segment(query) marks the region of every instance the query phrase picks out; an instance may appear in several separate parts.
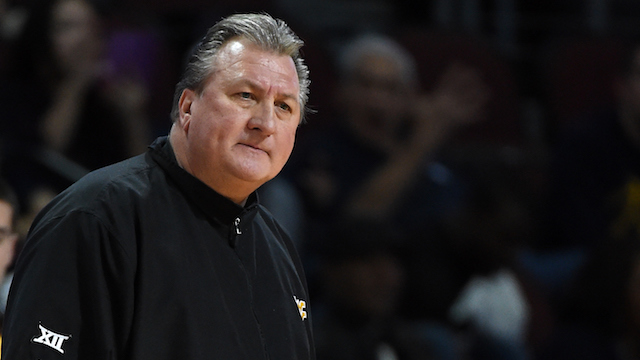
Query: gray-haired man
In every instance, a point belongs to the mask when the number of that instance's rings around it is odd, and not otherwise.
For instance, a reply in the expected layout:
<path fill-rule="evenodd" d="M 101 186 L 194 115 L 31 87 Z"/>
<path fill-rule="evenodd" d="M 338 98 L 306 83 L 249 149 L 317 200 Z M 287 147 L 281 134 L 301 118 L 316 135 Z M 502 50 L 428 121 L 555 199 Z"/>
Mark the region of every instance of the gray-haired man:
<path fill-rule="evenodd" d="M 258 202 L 254 191 L 279 173 L 292 151 L 297 127 L 302 119 L 308 94 L 308 71 L 298 52 L 303 43 L 283 22 L 266 15 L 245 14 L 228 17 L 212 27 L 195 50 L 178 85 L 172 115 L 173 125 L 168 137 L 156 140 L 145 154 L 89 174 L 53 200 L 38 217 L 20 256 L 8 306 L 2 357 L 6 359 L 278 359 L 315 359 L 306 284 L 301 263 L 286 232 Z"/>

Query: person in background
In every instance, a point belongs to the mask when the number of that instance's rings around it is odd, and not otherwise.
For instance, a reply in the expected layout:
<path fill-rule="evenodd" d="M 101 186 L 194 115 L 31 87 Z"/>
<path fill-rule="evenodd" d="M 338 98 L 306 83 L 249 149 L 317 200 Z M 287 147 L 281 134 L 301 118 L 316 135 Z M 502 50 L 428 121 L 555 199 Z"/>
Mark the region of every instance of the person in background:
<path fill-rule="evenodd" d="M 314 298 L 315 312 L 314 332 L 316 339 L 318 360 L 369 360 L 396 359 L 400 360 L 435 359 L 433 345 L 427 338 L 420 338 L 420 334 L 398 315 L 399 305 L 405 286 L 405 270 L 399 256 L 404 241 L 398 231 L 381 222 L 363 221 L 345 218 L 339 223 L 335 223 L 323 239 L 314 241 L 319 246 L 318 279 L 322 296 Z"/>
<path fill-rule="evenodd" d="M 339 84 L 335 94 L 337 111 L 328 128 L 310 135 L 308 142 L 298 148 L 285 174 L 300 190 L 312 228 L 316 222 L 322 223 L 328 218 L 345 215 L 363 218 L 391 219 L 418 233 L 434 223 L 435 218 L 446 216 L 460 199 L 462 186 L 454 173 L 438 160 L 438 151 L 450 135 L 465 124 L 479 120 L 488 96 L 480 75 L 475 70 L 456 64 L 443 76 L 439 87 L 431 93 L 422 93 L 417 82 L 417 66 L 410 54 L 391 38 L 379 35 L 365 35 L 350 42 L 338 56 Z"/>
<path fill-rule="evenodd" d="M 7 178 L 16 189 L 24 206 L 31 190 L 45 186 L 58 193 L 87 172 L 144 152 L 151 139 L 146 109 L 147 89 L 133 77 L 125 78 L 116 72 L 108 58 L 106 50 L 108 12 L 89 0 L 34 1 L 27 11 L 27 19 L 20 33 L 10 46 L 9 66 L 11 70 L 0 88 L 0 106 L 4 117 L 1 123 L 4 158 L 3 170 Z"/>
<path fill-rule="evenodd" d="M 640 187 L 640 45 L 631 42 L 622 56 L 614 72 L 616 76 L 611 81 L 611 87 L 614 91 L 614 101 L 585 111 L 575 118 L 562 124 L 552 140 L 549 181 L 547 241 L 540 243 L 534 253 L 522 258 L 530 272 L 540 279 L 555 299 L 562 298 L 582 266 L 610 239 L 622 238 L 640 229 L 640 203 L 638 195 Z"/>
<path fill-rule="evenodd" d="M 553 243 L 561 246 L 578 248 L 588 252 L 611 236 L 620 237 L 631 231 L 636 233 L 640 227 L 640 219 L 635 215 L 640 208 L 635 195 L 640 184 L 640 45 L 634 44 L 627 49 L 627 54 L 621 59 L 617 77 L 612 80 L 612 87 L 615 91 L 615 103 L 588 111 L 562 127 L 554 141 L 551 203 L 558 237 L 553 239 Z"/>
<path fill-rule="evenodd" d="M 2 357 L 26 359 L 123 359 L 315 359 L 310 300 L 303 268 L 289 235 L 259 202 L 255 190 L 279 173 L 292 152 L 298 126 L 304 118 L 309 89 L 309 71 L 299 51 L 304 42 L 282 21 L 265 14 L 235 14 L 215 23 L 194 49 L 175 91 L 170 136 L 158 138 L 146 153 L 90 173 L 56 197 L 37 216 L 18 259 L 7 310 Z"/>
<path fill-rule="evenodd" d="M 18 241 L 20 237 L 16 231 L 19 211 L 17 195 L 6 181 L 0 179 L 0 313 L 3 315 L 0 318 L 0 329 L 2 329 L 2 323 L 4 316 L 7 301 L 8 291 L 13 278 L 12 268 L 16 252 Z"/>
<path fill-rule="evenodd" d="M 393 39 L 383 35 L 363 35 L 348 43 L 337 58 L 339 72 L 335 114 L 321 114 L 325 117 L 335 115 L 329 126 L 307 135 L 305 142 L 300 145 L 283 173 L 298 189 L 304 205 L 307 249 L 312 264 L 314 239 L 323 239 L 322 233 L 332 223 L 346 218 L 388 222 L 402 230 L 413 243 L 401 260 L 405 266 L 409 287 L 405 294 L 408 298 L 402 301 L 412 316 L 444 316 L 446 307 L 455 298 L 446 251 L 447 245 L 441 239 L 438 228 L 444 220 L 453 216 L 465 201 L 467 184 L 464 177 L 439 156 L 439 152 L 452 134 L 466 125 L 482 119 L 483 107 L 490 95 L 479 72 L 461 64 L 452 64 L 432 92 L 421 91 L 417 78 L 417 65 L 411 55 Z M 434 281 L 439 290 L 433 293 L 424 281 Z"/>

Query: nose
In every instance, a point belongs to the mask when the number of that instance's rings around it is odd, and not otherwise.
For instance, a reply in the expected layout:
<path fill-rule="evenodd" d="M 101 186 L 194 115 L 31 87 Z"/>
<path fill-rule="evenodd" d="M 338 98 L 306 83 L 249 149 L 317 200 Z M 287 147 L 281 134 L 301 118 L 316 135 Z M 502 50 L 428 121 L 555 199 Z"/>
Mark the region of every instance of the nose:
<path fill-rule="evenodd" d="M 266 136 L 272 135 L 275 131 L 276 123 L 274 106 L 269 104 L 265 102 L 254 107 L 255 111 L 253 112 L 248 124 L 249 129 L 254 130 L 259 130 Z"/>

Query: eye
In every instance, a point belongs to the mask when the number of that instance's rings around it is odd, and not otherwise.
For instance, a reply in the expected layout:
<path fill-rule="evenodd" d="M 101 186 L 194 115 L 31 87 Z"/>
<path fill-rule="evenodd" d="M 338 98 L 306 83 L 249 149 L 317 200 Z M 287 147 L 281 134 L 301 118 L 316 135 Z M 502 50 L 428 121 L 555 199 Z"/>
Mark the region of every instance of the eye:
<path fill-rule="evenodd" d="M 250 99 L 252 98 L 252 94 L 248 92 L 241 92 L 238 94 L 240 98 L 245 99 Z"/>
<path fill-rule="evenodd" d="M 283 102 L 282 102 L 277 104 L 278 108 L 280 108 L 282 110 L 289 112 L 291 111 L 291 108 L 287 103 Z"/>

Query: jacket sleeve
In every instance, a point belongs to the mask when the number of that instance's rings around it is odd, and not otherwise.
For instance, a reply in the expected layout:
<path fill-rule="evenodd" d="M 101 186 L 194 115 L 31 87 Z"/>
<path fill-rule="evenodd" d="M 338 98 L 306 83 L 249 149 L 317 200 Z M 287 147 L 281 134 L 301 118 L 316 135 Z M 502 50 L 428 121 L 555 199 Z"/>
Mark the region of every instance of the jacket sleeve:
<path fill-rule="evenodd" d="M 75 211 L 60 217 L 42 221 L 33 228 L 19 257 L 9 298 L 5 321 L 3 328 L 2 359 L 120 359 L 130 328 L 133 300 L 133 280 L 134 274 L 133 257 L 116 238 L 115 232 L 90 213 Z"/>

